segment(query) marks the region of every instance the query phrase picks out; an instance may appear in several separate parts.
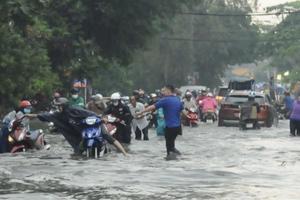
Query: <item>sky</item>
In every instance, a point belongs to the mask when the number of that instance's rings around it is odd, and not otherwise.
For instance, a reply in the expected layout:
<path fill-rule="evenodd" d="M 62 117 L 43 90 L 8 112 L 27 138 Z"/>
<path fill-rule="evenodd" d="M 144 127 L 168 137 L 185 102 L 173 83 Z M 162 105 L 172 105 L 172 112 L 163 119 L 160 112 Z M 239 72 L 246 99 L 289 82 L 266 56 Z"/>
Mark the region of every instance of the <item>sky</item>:
<path fill-rule="evenodd" d="M 259 0 L 259 3 L 263 8 L 276 5 L 285 3 L 290 2 L 297 1 L 295 0 Z"/>
<path fill-rule="evenodd" d="M 259 0 L 258 3 L 258 8 L 253 12 L 266 12 L 265 9 L 266 8 L 272 6 L 273 6 L 290 2 L 298 1 L 300 0 Z M 276 24 L 280 22 L 282 18 L 280 15 L 280 17 L 276 16 L 260 16 L 258 17 L 253 17 L 253 20 L 260 23 L 267 24 Z M 250 0 L 250 2 L 253 2 L 253 0 Z"/>

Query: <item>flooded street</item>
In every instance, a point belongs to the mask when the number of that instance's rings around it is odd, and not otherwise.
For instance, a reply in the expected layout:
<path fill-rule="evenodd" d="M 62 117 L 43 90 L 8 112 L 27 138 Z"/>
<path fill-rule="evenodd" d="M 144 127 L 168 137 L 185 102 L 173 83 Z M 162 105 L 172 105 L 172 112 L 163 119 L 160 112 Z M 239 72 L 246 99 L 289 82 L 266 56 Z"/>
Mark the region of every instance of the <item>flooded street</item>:
<path fill-rule="evenodd" d="M 52 146 L 52 150 L 30 153 L 22 153 L 15 155 L 6 154 L 0 156 L 0 199 L 133 199 L 261 199 L 299 199 L 300 186 L 298 182 L 300 175 L 300 138 L 289 138 L 288 121 L 281 121 L 278 128 L 244 131 L 240 131 L 235 127 L 225 127 L 219 128 L 212 124 L 202 124 L 197 128 L 185 128 L 183 136 L 177 139 L 177 147 L 183 154 L 177 161 L 165 161 L 165 144 L 163 139 L 157 138 L 151 129 L 150 142 L 134 141 L 130 147 L 130 155 L 127 159 L 120 154 L 113 152 L 107 156 L 98 160 L 80 160 L 71 158 L 72 151 L 60 135 L 46 135 Z"/>

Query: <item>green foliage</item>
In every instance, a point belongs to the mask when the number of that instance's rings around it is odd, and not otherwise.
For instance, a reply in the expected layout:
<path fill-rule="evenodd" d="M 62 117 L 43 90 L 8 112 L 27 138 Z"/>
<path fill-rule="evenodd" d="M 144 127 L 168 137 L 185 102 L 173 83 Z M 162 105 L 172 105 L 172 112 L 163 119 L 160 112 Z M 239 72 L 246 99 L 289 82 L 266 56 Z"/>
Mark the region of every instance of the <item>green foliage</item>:
<path fill-rule="evenodd" d="M 2 97 L 0 100 L 0 105 L 5 106 L 12 105 L 12 102 L 17 103 L 17 100 L 26 95 L 32 95 L 41 91 L 48 94 L 57 84 L 58 80 L 56 75 L 52 73 L 47 55 L 47 51 L 40 46 L 30 43 L 30 41 L 26 41 L 21 35 L 10 31 L 8 26 L 2 25 L 0 28 L 1 35 L 0 36 L 0 85 L 0 94 Z"/>
<path fill-rule="evenodd" d="M 68 91 L 72 81 L 77 78 L 87 78 L 94 83 L 95 87 L 102 91 L 109 92 L 116 90 L 126 91 L 132 86 L 132 82 L 128 80 L 126 66 L 131 62 L 133 53 L 138 49 L 142 49 L 149 38 L 158 32 L 161 27 L 165 26 L 164 19 L 168 18 L 173 15 L 172 11 L 176 10 L 186 1 L 174 0 L 149 0 L 104 0 L 100 1 L 88 0 L 60 0 L 8 0 L 0 2 L 0 59 L 0 94 L 4 97 L 0 101 L 0 106 L 12 105 L 23 96 L 33 96 L 37 93 L 44 93 L 48 96 L 56 88 L 61 87 Z"/>
<path fill-rule="evenodd" d="M 200 75 L 196 83 L 206 85 L 213 87 L 220 84 L 220 79 L 228 64 L 233 64 L 245 62 L 252 62 L 255 58 L 255 53 L 256 43 L 259 34 L 258 28 L 251 23 L 251 18 L 246 16 L 232 17 L 223 17 L 192 15 L 179 14 L 172 18 L 169 22 L 171 29 L 163 30 L 157 38 L 151 41 L 146 50 L 138 53 L 132 65 L 131 76 L 135 85 L 149 89 L 159 88 L 163 83 L 170 83 L 179 86 L 187 83 L 187 75 Z M 214 1 L 208 0 L 202 1 L 195 1 L 189 4 L 189 8 L 185 7 L 184 9 L 202 13 L 243 14 L 247 13 L 250 9 L 246 1 L 240 0 L 224 1 L 216 0 Z M 136 76 L 141 73 L 143 76 Z"/>
<path fill-rule="evenodd" d="M 133 83 L 131 79 L 129 79 L 128 70 L 117 63 L 112 63 L 114 64 L 108 65 L 104 68 L 99 68 L 97 72 L 97 77 L 93 77 L 93 81 L 92 85 L 94 89 L 95 90 L 100 93 L 106 96 L 110 96 L 113 92 L 121 92 L 121 93 L 126 95 L 131 94 L 133 86 Z"/>
<path fill-rule="evenodd" d="M 33 96 L 37 93 L 42 93 L 49 96 L 53 90 L 58 88 L 68 91 L 74 79 L 88 78 L 96 90 L 107 95 L 115 91 L 130 92 L 132 88 L 142 87 L 146 89 L 153 89 L 161 87 L 165 83 L 172 83 L 178 86 L 186 83 L 187 76 L 193 74 L 199 74 L 198 83 L 211 86 L 217 84 L 227 64 L 251 61 L 255 58 L 254 49 L 258 35 L 257 28 L 251 24 L 251 18 L 246 16 L 232 17 L 198 16 L 188 15 L 181 13 L 187 11 L 214 13 L 243 14 L 251 11 L 246 0 L 119 0 L 59 0 L 7 0 L 0 3 L 0 95 L 6 96 L 0 100 L 0 106 L 9 106 L 16 102 L 23 96 Z"/>
<path fill-rule="evenodd" d="M 259 47 L 261 57 L 270 57 L 272 61 L 271 62 L 270 67 L 277 68 L 279 72 L 291 71 L 290 76 L 286 81 L 295 82 L 299 80 L 298 73 L 300 70 L 300 60 L 299 56 L 300 46 L 300 39 L 299 35 L 300 27 L 299 20 L 300 22 L 300 14 L 289 14 L 283 21 L 270 31 L 260 37 L 267 42 L 262 43 Z M 269 10 L 283 11 L 283 12 L 292 10 L 300 8 L 300 2 L 293 2 L 269 8 Z"/>

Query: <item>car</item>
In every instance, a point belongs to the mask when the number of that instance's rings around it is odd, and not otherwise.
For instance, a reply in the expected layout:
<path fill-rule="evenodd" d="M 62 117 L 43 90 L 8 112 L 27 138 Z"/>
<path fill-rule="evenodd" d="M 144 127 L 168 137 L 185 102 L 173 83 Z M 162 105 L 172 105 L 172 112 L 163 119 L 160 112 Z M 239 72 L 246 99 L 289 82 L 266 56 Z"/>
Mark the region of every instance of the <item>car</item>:
<path fill-rule="evenodd" d="M 229 91 L 228 87 L 224 86 L 220 86 L 222 87 L 219 87 L 216 94 L 217 94 L 216 96 L 216 100 L 218 104 L 219 106 L 223 100 L 227 95 L 229 92 Z"/>
<path fill-rule="evenodd" d="M 219 117 L 218 126 L 222 126 L 226 125 L 233 124 L 236 122 L 239 123 L 240 111 L 240 107 L 244 102 L 248 101 L 248 97 L 250 92 L 249 90 L 243 91 L 236 91 L 234 90 L 229 93 L 221 104 L 219 112 Z M 259 123 L 266 127 L 271 127 L 277 118 L 277 113 L 274 107 L 271 103 L 271 101 L 270 97 L 262 93 L 256 91 L 255 96 L 255 101 L 259 104 L 261 109 L 260 113 L 258 113 L 258 117 Z"/>

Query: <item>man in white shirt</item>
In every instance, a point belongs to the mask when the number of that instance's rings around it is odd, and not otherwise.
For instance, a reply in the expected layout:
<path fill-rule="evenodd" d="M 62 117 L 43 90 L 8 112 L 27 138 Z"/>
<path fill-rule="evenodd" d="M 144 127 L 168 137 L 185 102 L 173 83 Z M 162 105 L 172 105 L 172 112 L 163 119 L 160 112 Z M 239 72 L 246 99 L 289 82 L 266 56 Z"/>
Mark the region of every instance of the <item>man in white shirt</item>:
<path fill-rule="evenodd" d="M 143 132 L 143 139 L 145 140 L 149 140 L 148 135 L 148 122 L 145 115 L 141 114 L 137 114 L 145 110 L 145 108 L 143 104 L 138 102 L 137 101 L 134 95 L 130 99 L 130 103 L 129 105 L 130 111 L 134 119 L 132 121 L 132 126 L 136 136 L 135 139 L 137 140 L 141 140 L 141 136 Z"/>

